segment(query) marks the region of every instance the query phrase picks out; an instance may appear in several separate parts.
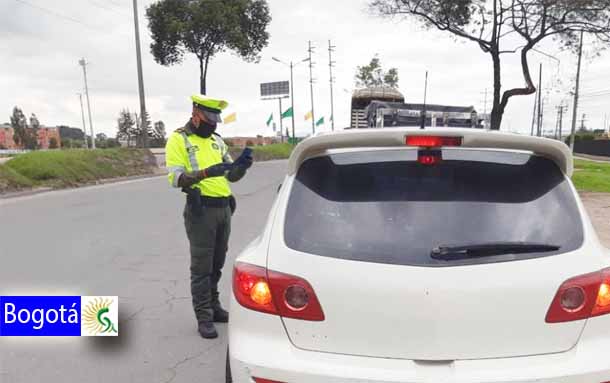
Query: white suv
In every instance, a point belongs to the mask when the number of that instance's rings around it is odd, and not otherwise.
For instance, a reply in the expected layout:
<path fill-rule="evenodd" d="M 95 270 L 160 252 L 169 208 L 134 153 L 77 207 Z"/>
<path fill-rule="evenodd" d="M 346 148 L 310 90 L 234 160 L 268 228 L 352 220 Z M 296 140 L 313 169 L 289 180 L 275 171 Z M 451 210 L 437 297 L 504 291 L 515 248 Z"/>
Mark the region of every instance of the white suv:
<path fill-rule="evenodd" d="M 398 128 L 394 129 L 348 131 L 312 137 L 299 145 L 290 158 L 288 172 L 261 236 L 244 251 L 235 263 L 229 329 L 229 382 L 243 383 L 474 382 L 601 383 L 610 382 L 610 265 L 610 253 L 600 243 L 569 177 L 573 170 L 571 153 L 563 143 L 546 139 L 475 130 Z"/>

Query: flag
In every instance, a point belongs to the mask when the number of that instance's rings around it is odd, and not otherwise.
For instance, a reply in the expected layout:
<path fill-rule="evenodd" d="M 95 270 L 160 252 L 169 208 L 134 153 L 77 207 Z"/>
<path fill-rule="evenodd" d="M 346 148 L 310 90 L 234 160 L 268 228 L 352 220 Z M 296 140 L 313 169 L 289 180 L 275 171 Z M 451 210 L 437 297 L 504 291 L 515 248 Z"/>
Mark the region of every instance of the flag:
<path fill-rule="evenodd" d="M 313 116 L 311 111 L 309 112 L 305 115 L 305 121 L 312 119 Z"/>
<path fill-rule="evenodd" d="M 324 124 L 324 117 L 322 117 L 316 122 L 315 126 L 319 126 Z"/>
<path fill-rule="evenodd" d="M 266 124 L 268 128 L 273 121 L 273 112 L 269 117 L 266 123 Z"/>
<path fill-rule="evenodd" d="M 224 124 L 228 124 L 236 121 L 236 114 L 235 112 L 225 117 L 223 122 Z"/>
<path fill-rule="evenodd" d="M 293 117 L 293 109 L 294 108 L 290 107 L 283 113 L 282 113 L 281 117 L 282 119 L 290 117 Z"/>

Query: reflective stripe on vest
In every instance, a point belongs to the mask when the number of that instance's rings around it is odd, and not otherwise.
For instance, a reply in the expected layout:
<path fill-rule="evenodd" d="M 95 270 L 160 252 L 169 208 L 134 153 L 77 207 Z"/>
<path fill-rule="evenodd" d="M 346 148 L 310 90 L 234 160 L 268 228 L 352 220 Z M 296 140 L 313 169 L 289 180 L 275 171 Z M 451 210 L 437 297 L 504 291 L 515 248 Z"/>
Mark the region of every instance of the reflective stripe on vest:
<path fill-rule="evenodd" d="M 199 171 L 199 166 L 196 157 L 196 153 L 193 149 L 193 146 L 188 139 L 187 133 L 181 132 L 181 136 L 183 137 L 188 155 L 190 164 L 193 172 Z"/>
<path fill-rule="evenodd" d="M 186 168 L 182 166 L 174 166 L 168 168 L 168 171 L 173 174 L 172 185 L 174 187 L 179 187 L 178 182 L 181 175 L 186 172 Z"/>
<path fill-rule="evenodd" d="M 233 161 L 229 154 L 227 145 L 226 144 L 219 136 L 213 135 L 212 137 L 215 143 L 219 146 L 224 163 L 225 162 L 232 163 Z"/>

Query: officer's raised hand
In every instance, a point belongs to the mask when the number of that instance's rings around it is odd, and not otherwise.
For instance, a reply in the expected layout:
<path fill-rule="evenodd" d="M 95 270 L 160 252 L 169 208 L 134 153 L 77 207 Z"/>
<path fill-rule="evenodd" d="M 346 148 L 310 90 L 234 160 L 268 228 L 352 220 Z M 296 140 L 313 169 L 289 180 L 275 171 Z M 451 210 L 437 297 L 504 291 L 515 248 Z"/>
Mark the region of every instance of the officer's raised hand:
<path fill-rule="evenodd" d="M 234 165 L 239 167 L 245 170 L 249 169 L 252 165 L 253 163 L 253 159 L 251 154 L 253 150 L 249 148 L 245 148 L 241 154 L 235 162 Z"/>

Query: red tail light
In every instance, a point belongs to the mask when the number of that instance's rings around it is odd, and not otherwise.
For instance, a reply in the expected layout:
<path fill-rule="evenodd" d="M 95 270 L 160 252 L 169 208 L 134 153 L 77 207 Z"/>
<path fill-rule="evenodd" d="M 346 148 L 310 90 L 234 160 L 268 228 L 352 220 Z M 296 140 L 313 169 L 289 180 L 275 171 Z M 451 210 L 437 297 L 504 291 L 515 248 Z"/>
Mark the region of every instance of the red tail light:
<path fill-rule="evenodd" d="M 610 269 L 606 269 L 601 271 L 576 277 L 565 282 L 559 289 L 548 312 L 546 319 L 546 323 L 557 323 L 581 320 L 603 315 L 610 314 Z"/>
<path fill-rule="evenodd" d="M 261 378 L 257 378 L 255 377 L 253 378 L 256 383 L 284 383 L 282 382 L 271 380 Z"/>
<path fill-rule="evenodd" d="M 265 268 L 244 263 L 236 263 L 233 275 L 233 290 L 236 300 L 244 307 L 257 311 L 290 318 L 312 321 L 321 321 L 325 319 L 321 306 L 313 289 L 307 281 L 301 278 L 265 269 Z"/>
<path fill-rule="evenodd" d="M 462 137 L 453 137 L 431 136 L 407 136 L 406 139 L 406 146 L 425 147 L 438 147 L 457 146 L 461 146 L 462 142 Z"/>

